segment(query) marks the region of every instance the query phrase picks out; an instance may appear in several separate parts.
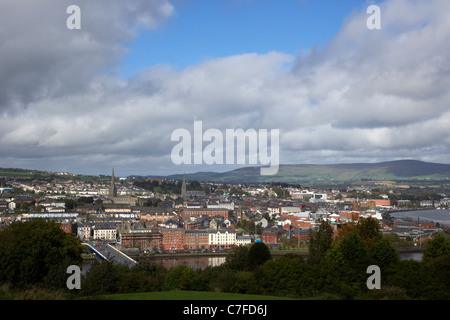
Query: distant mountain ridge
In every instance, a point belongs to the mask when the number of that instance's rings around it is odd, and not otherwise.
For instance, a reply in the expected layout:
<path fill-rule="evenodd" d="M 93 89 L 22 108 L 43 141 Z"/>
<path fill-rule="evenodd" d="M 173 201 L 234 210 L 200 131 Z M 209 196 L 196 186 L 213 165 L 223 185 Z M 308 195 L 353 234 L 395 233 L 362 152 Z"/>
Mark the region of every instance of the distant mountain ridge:
<path fill-rule="evenodd" d="M 238 183 L 263 183 L 278 182 L 296 184 L 314 183 L 351 182 L 366 180 L 421 181 L 450 181 L 450 164 L 433 163 L 415 160 L 397 160 L 377 163 L 349 163 L 318 165 L 314 164 L 290 164 L 280 165 L 278 174 L 270 176 L 260 176 L 260 167 L 245 167 L 225 172 L 199 172 L 186 174 L 186 180 Z M 108 176 L 62 175 L 60 173 L 26 169 L 0 168 L 0 176 L 18 176 L 32 178 L 38 177 L 64 179 L 96 179 L 107 180 Z M 175 174 L 166 176 L 156 175 L 132 175 L 128 177 L 144 178 L 177 179 L 181 180 L 184 174 Z"/>
<path fill-rule="evenodd" d="M 237 169 L 222 173 L 212 172 L 202 172 L 186 174 L 186 179 L 191 180 L 221 182 L 279 182 L 292 183 L 329 181 L 340 182 L 347 182 L 365 180 L 413 180 L 424 179 L 437 180 L 450 179 L 450 164 L 433 163 L 415 160 L 397 160 L 377 163 L 350 163 L 319 165 L 311 164 L 301 164 L 297 165 L 293 164 L 280 165 L 278 174 L 270 176 L 260 176 L 260 167 L 246 167 Z M 182 174 L 168 176 L 165 178 L 178 179 L 182 179 Z"/>

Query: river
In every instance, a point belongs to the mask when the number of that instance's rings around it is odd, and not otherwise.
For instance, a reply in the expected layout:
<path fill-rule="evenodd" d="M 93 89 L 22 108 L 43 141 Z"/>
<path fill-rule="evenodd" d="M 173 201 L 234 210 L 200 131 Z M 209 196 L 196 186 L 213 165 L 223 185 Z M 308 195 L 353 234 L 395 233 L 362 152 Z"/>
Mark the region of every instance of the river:
<path fill-rule="evenodd" d="M 420 219 L 421 223 L 426 221 L 431 222 L 438 223 L 442 225 L 450 226 L 450 209 L 442 209 L 440 210 L 420 210 L 406 211 L 392 212 L 390 213 L 391 217 L 396 218 L 401 218 L 399 219 L 405 218 Z"/>
<path fill-rule="evenodd" d="M 154 262 L 162 265 L 166 268 L 169 269 L 176 266 L 181 265 L 185 265 L 194 269 L 204 269 L 210 267 L 218 266 L 224 263 L 226 258 L 223 256 L 218 257 L 191 257 L 181 258 L 159 259 L 155 259 Z"/>
<path fill-rule="evenodd" d="M 167 269 L 181 265 L 185 265 L 195 270 L 201 269 L 202 270 L 208 267 L 218 266 L 224 263 L 226 258 L 225 256 L 212 257 L 198 256 L 191 256 L 193 257 L 173 258 L 164 258 L 152 259 L 151 261 L 155 263 L 163 266 Z M 422 257 L 422 252 L 403 252 L 399 254 L 401 260 L 412 260 L 421 261 Z M 91 262 L 84 262 L 82 269 L 82 273 L 86 274 L 93 264 Z"/>

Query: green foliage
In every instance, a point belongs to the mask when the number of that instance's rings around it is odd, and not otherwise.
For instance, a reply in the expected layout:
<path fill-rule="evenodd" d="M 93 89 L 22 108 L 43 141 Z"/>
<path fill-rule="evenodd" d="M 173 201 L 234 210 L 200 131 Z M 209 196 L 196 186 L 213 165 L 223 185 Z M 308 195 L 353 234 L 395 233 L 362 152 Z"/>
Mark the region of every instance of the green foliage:
<path fill-rule="evenodd" d="M 389 238 L 382 237 L 378 241 L 374 242 L 372 246 L 369 250 L 369 256 L 372 264 L 379 266 L 382 270 L 386 269 L 389 265 L 394 264 L 399 262 L 399 257 L 398 253 L 392 244 Z"/>
<path fill-rule="evenodd" d="M 338 243 L 332 247 L 327 253 L 324 260 L 327 265 L 333 268 L 338 269 L 344 266 L 345 264 L 345 259 L 341 249 L 339 245 L 339 243 Z"/>
<path fill-rule="evenodd" d="M 363 263 L 367 261 L 367 254 L 368 252 L 366 244 L 362 238 L 356 233 L 352 233 L 346 237 L 340 242 L 339 247 L 345 264 L 349 265 L 349 266 Z"/>
<path fill-rule="evenodd" d="M 262 229 L 261 224 L 255 224 L 255 221 L 243 220 L 241 221 L 236 223 L 236 228 L 240 228 L 244 230 L 249 233 L 260 234 L 261 234 Z"/>
<path fill-rule="evenodd" d="M 118 292 L 118 283 L 123 267 L 118 265 L 115 265 L 111 262 L 107 261 L 103 261 L 92 266 L 86 277 L 82 279 L 80 295 L 92 296 L 104 294 L 114 293 Z"/>
<path fill-rule="evenodd" d="M 445 255 L 445 240 L 437 236 L 433 242 L 429 242 L 430 257 L 421 261 L 407 260 L 401 261 L 389 238 L 380 236 L 372 232 L 359 232 L 356 226 L 345 231 L 337 241 L 329 243 L 327 226 L 323 225 L 321 247 L 317 247 L 319 253 L 316 260 L 304 259 L 299 255 L 289 253 L 273 258 L 265 243 L 256 243 L 249 247 L 239 247 L 227 255 L 225 264 L 215 267 L 209 267 L 203 270 L 195 270 L 183 264 L 168 270 L 160 265 L 149 262 L 140 262 L 132 268 L 111 263 L 107 261 L 94 264 L 89 272 L 83 277 L 80 291 L 71 294 L 80 297 L 96 297 L 100 295 L 118 293 L 140 293 L 154 291 L 211 291 L 233 293 L 274 295 L 282 297 L 328 299 L 450 299 L 450 255 Z M 4 283 L 0 288 L 0 297 L 46 297 L 58 299 L 58 294 L 52 295 L 35 286 L 19 293 Z M 378 265 L 381 269 L 382 286 L 380 290 L 368 290 L 366 283 L 369 276 L 366 272 L 368 265 Z M 56 264 L 43 278 L 43 282 L 48 284 L 53 280 L 57 282 L 67 278 L 66 274 L 58 280 L 57 274 L 62 275 L 63 267 Z M 0 232 L 2 254 L 7 248 L 12 248 L 11 240 L 14 234 L 9 232 Z M 41 242 L 50 252 L 44 260 L 53 262 L 52 258 L 60 254 L 58 250 L 53 251 L 52 245 L 45 245 L 46 241 Z M 19 261 L 2 255 L 2 274 L 7 274 L 8 265 L 5 261 Z M 27 259 L 21 268 L 28 271 L 28 278 L 40 269 L 30 267 Z M 45 250 L 32 251 L 28 253 L 35 257 L 41 255 Z M 17 243 L 15 248 L 20 248 L 24 239 L 19 237 Z M 47 230 L 45 239 L 53 238 Z M 367 225 L 372 231 L 377 229 Z"/>
<path fill-rule="evenodd" d="M 431 268 L 422 262 L 411 260 L 403 260 L 392 266 L 391 266 L 385 274 L 385 282 L 389 285 L 401 288 L 404 290 L 407 296 L 413 299 L 439 299 L 448 298 L 447 288 L 444 285 L 432 272 Z"/>
<path fill-rule="evenodd" d="M 187 290 L 200 291 L 205 290 L 208 288 L 207 284 L 202 276 L 201 272 L 195 271 L 191 268 L 184 265 L 180 265 L 170 269 L 165 279 L 162 290 Z"/>
<path fill-rule="evenodd" d="M 192 283 L 194 275 L 194 271 L 190 268 L 184 265 L 182 265 L 171 268 L 167 275 L 163 286 L 163 290 L 176 290 L 174 289 L 183 290 L 190 290 Z"/>
<path fill-rule="evenodd" d="M 220 266 L 214 267 L 210 275 L 214 275 L 214 277 L 209 277 L 210 288 L 211 287 L 218 291 L 225 292 L 232 292 L 234 285 L 236 281 L 236 275 L 238 271 L 232 269 L 224 265 Z"/>
<path fill-rule="evenodd" d="M 152 264 L 148 262 L 140 262 L 131 268 L 126 266 L 114 264 L 108 261 L 101 261 L 103 262 L 94 264 L 87 274 L 82 280 L 79 296 L 94 296 L 106 294 L 121 293 L 142 292 L 161 291 L 166 278 L 167 271 L 164 267 L 156 264 Z"/>
<path fill-rule="evenodd" d="M 297 290 L 299 286 L 299 280 L 301 279 L 306 268 L 305 262 L 301 256 L 293 254 L 286 254 L 274 260 L 267 261 L 262 268 L 263 273 L 261 281 L 262 286 L 267 293 L 271 295 L 292 296 L 298 295 Z"/>
<path fill-rule="evenodd" d="M 209 267 L 203 270 L 194 270 L 182 264 L 165 272 L 154 265 L 139 264 L 127 271 L 118 267 L 104 267 L 106 272 L 97 275 L 97 279 L 109 279 L 114 285 L 101 292 L 112 291 L 116 293 L 132 292 L 182 290 L 211 291 L 232 293 L 273 295 L 292 298 L 345 299 L 450 299 L 448 289 L 450 282 L 450 256 L 443 256 L 422 262 L 411 260 L 401 261 L 389 238 L 374 236 L 362 237 L 356 229 L 352 229 L 329 247 L 321 261 L 304 260 L 301 256 L 294 254 L 286 254 L 273 259 L 263 243 L 257 243 L 250 247 L 239 247 L 227 255 L 225 264 L 215 267 Z M 369 276 L 366 272 L 368 265 L 377 264 L 381 269 L 382 286 L 380 290 L 368 290 L 366 283 Z M 96 279 L 95 283 L 98 288 L 102 281 Z M 153 286 L 149 285 L 158 273 L 157 281 L 153 280 Z M 372 239 L 371 246 L 367 243 L 366 239 Z"/>
<path fill-rule="evenodd" d="M 326 221 L 322 220 L 320 225 L 318 231 L 313 234 L 310 241 L 309 254 L 309 258 L 310 262 L 320 262 L 325 256 L 328 250 L 331 249 L 333 240 L 333 230 L 331 225 Z"/>
<path fill-rule="evenodd" d="M 229 253 L 226 257 L 225 265 L 229 268 L 235 271 L 247 271 L 255 269 L 257 267 L 263 265 L 267 261 L 273 259 L 268 248 L 264 243 L 260 242 L 252 245 L 251 247 L 243 246 L 236 247 L 233 251 Z"/>
<path fill-rule="evenodd" d="M 66 270 L 69 265 L 81 265 L 82 261 L 81 254 L 83 249 L 78 239 L 72 234 L 68 234 L 63 231 L 58 224 L 52 221 L 48 222 L 40 219 L 35 219 L 30 221 L 17 223 L 12 224 L 0 232 L 0 283 L 8 283 L 14 287 L 26 289 L 25 288 L 36 285 L 41 285 L 51 288 L 66 288 L 66 283 L 67 277 Z"/>
<path fill-rule="evenodd" d="M 441 256 L 436 258 L 424 260 L 424 264 L 428 267 L 436 282 L 439 283 L 441 288 L 443 289 L 441 293 L 442 293 L 439 299 L 450 299 L 450 254 L 445 256 Z"/>
<path fill-rule="evenodd" d="M 356 225 L 357 227 L 358 233 L 367 244 L 369 248 L 370 248 L 373 243 L 381 239 L 382 235 L 380 229 L 380 225 L 379 221 L 373 218 L 369 217 L 370 218 L 362 218 L 358 220 L 358 224 Z"/>
<path fill-rule="evenodd" d="M 424 259 L 428 259 L 437 258 L 450 255 L 450 242 L 448 238 L 442 233 L 438 233 L 438 234 L 433 237 L 433 238 L 428 240 L 426 243 L 426 247 L 423 253 L 423 255 Z"/>
<path fill-rule="evenodd" d="M 164 181 L 160 182 L 156 180 L 147 181 L 143 180 L 144 181 L 137 181 L 133 182 L 134 185 L 141 188 L 154 192 L 171 194 L 175 193 L 176 194 L 181 194 L 181 187 L 182 183 L 177 183 L 168 181 Z"/>
<path fill-rule="evenodd" d="M 0 300 L 66 300 L 71 298 L 70 293 L 66 290 L 62 290 L 48 289 L 38 285 L 32 286 L 24 290 L 20 290 L 16 288 L 14 288 L 7 284 L 0 285 Z"/>
<path fill-rule="evenodd" d="M 249 266 L 248 264 L 248 260 L 249 252 L 250 250 L 248 246 L 238 246 L 231 252 L 226 256 L 225 265 L 227 266 L 233 270 L 237 271 L 241 271 L 248 270 Z"/>
<path fill-rule="evenodd" d="M 253 272 L 247 271 L 238 271 L 235 275 L 234 283 L 230 290 L 231 293 L 252 294 L 258 294 L 259 292 L 259 286 Z"/>
<path fill-rule="evenodd" d="M 70 210 L 74 209 L 77 205 L 77 202 L 75 200 L 71 199 L 66 199 L 64 200 L 65 204 L 65 208 L 69 210 Z"/>
<path fill-rule="evenodd" d="M 257 242 L 250 247 L 248 254 L 248 265 L 249 269 L 254 269 L 254 268 L 262 265 L 267 261 L 271 260 L 273 258 L 272 257 L 268 248 L 263 242 Z"/>
<path fill-rule="evenodd" d="M 136 276 L 140 282 L 140 286 L 139 290 L 142 292 L 157 291 L 161 291 L 167 274 L 167 269 L 162 266 L 162 265 L 151 263 L 147 261 L 141 261 L 131 268 L 131 270 Z"/>

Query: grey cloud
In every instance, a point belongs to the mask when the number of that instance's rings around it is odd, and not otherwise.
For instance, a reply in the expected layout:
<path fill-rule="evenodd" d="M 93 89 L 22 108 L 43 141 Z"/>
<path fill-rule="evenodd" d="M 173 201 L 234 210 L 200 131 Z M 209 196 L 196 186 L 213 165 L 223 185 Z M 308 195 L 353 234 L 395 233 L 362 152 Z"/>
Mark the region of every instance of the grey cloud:
<path fill-rule="evenodd" d="M 4 112 L 13 110 L 18 111 L 32 103 L 44 99 L 82 93 L 89 88 L 90 83 L 95 76 L 116 65 L 126 52 L 124 45 L 132 40 L 135 34 L 135 28 L 141 26 L 153 28 L 169 17 L 173 9 L 168 1 L 152 1 L 140 0 L 125 2 L 119 0 L 109 1 L 105 0 L 93 1 L 46 0 L 38 1 L 20 0 L 16 1 L 1 1 L 0 20 L 3 26 L 0 32 L 0 83 L 0 107 Z M 66 12 L 67 6 L 77 4 L 81 9 L 81 30 L 67 30 L 66 21 L 69 16 Z"/>
<path fill-rule="evenodd" d="M 172 130 L 183 128 L 193 131 L 193 120 L 203 120 L 204 129 L 251 128 L 280 129 L 280 163 L 324 163 L 384 160 L 411 158 L 450 163 L 449 119 L 448 108 L 450 97 L 446 84 L 450 82 L 449 48 L 445 41 L 450 38 L 450 29 L 444 13 L 450 10 L 448 1 L 387 1 L 382 3 L 383 23 L 381 32 L 368 30 L 365 26 L 366 12 L 358 12 L 348 18 L 336 38 L 322 49 L 314 49 L 295 57 L 278 52 L 262 54 L 245 54 L 209 60 L 177 72 L 168 66 L 156 66 L 143 71 L 132 79 L 123 80 L 103 70 L 117 66 L 125 48 L 123 44 L 133 39 L 136 20 L 150 29 L 165 20 L 173 10 L 168 2 L 126 2 L 106 0 L 86 3 L 86 16 L 81 33 L 77 34 L 66 30 L 52 29 L 56 23 L 65 23 L 65 16 L 56 18 L 46 9 L 35 8 L 48 14 L 47 30 L 53 30 L 47 41 L 38 29 L 31 35 L 24 31 L 33 29 L 14 21 L 7 22 L 20 37 L 15 41 L 1 41 L 0 46 L 8 47 L 6 59 L 0 59 L 0 67 L 7 71 L 0 76 L 8 89 L 0 88 L 0 102 L 5 112 L 0 115 L 0 166 L 15 160 L 25 165 L 35 158 L 34 167 L 39 163 L 70 168 L 92 167 L 100 170 L 105 164 L 138 172 L 156 172 L 213 170 L 213 167 L 175 167 L 169 159 L 173 144 L 170 140 Z M 44 1 L 44 8 L 50 7 L 59 12 L 68 2 L 55 9 L 52 2 Z M 14 105 L 28 107 L 19 114 L 10 112 Z M 7 39 L 5 32 L 0 31 L 0 40 Z M 11 82 L 4 82 L 7 74 Z"/>
<path fill-rule="evenodd" d="M 450 80 L 450 63 L 447 58 L 450 54 L 450 49 L 442 40 L 450 38 L 450 30 L 442 12 L 448 12 L 450 3 L 443 1 L 386 1 L 381 4 L 382 20 L 382 29 L 374 31 L 365 27 L 366 12 L 356 14 L 348 20 L 334 40 L 320 52 L 314 51 L 306 57 L 299 57 L 294 70 L 298 76 L 306 78 L 305 84 L 311 86 L 311 101 L 320 101 L 323 110 L 330 111 L 333 107 L 335 112 L 329 112 L 335 125 L 345 127 L 390 126 L 403 125 L 432 117 L 440 117 L 447 109 L 449 96 L 446 85 Z"/>

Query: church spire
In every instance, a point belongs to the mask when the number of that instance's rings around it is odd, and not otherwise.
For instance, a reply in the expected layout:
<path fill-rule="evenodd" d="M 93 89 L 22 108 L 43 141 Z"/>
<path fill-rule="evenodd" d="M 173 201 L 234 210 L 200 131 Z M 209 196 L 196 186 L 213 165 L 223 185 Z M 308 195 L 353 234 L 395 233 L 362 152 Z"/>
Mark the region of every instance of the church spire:
<path fill-rule="evenodd" d="M 111 184 L 109 192 L 109 196 L 110 198 L 115 197 L 117 197 L 117 190 L 115 184 L 114 167 L 112 170 Z"/>
<path fill-rule="evenodd" d="M 186 188 L 185 173 L 183 176 L 183 180 L 181 190 L 181 196 L 183 200 L 186 200 Z"/>

